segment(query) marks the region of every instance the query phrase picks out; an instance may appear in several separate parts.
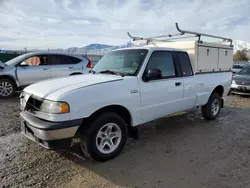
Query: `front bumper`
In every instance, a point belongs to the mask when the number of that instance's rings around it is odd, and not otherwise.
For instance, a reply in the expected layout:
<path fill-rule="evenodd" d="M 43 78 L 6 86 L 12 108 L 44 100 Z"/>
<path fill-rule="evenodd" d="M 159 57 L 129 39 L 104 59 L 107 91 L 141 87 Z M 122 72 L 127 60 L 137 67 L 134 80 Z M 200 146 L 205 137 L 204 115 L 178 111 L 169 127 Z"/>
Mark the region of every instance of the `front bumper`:
<path fill-rule="evenodd" d="M 250 86 L 246 85 L 231 84 L 231 93 L 242 95 L 250 95 Z"/>
<path fill-rule="evenodd" d="M 21 120 L 21 132 L 24 136 L 33 141 L 48 149 L 62 149 L 69 148 L 71 144 L 73 138 L 78 128 L 81 124 L 83 120 L 75 120 L 60 122 L 52 122 L 40 119 L 24 111 L 23 110 L 20 114 Z"/>

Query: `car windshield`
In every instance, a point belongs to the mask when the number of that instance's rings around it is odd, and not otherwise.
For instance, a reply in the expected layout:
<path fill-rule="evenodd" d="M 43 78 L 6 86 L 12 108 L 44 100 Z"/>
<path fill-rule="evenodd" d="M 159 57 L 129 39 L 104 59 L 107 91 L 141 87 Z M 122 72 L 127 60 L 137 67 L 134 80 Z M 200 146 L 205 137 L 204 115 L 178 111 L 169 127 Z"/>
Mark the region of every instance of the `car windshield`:
<path fill-rule="evenodd" d="M 128 50 L 120 50 L 111 52 L 107 54 L 97 63 L 93 69 L 93 72 L 98 73 L 111 73 L 113 72 L 121 74 L 127 76 L 131 75 L 132 76 L 136 74 L 145 58 L 148 52 L 148 50 L 144 49 L 130 49 Z"/>
<path fill-rule="evenodd" d="M 249 66 L 245 67 L 237 74 L 244 75 L 250 75 Z"/>
<path fill-rule="evenodd" d="M 27 57 L 30 55 L 26 54 L 25 54 L 18 56 L 10 60 L 5 63 L 7 65 L 14 65 L 18 62 L 22 61 L 23 58 L 24 60 L 27 55 Z"/>

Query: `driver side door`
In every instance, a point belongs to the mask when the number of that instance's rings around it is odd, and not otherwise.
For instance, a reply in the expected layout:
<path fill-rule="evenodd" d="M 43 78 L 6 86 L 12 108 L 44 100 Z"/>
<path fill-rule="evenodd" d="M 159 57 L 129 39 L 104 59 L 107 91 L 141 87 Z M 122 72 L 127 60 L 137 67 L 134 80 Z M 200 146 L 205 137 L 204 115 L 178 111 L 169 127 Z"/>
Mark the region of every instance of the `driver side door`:
<path fill-rule="evenodd" d="M 141 107 L 140 111 L 141 117 L 141 123 L 147 122 L 161 117 L 170 114 L 177 112 L 182 110 L 183 94 L 183 78 L 179 74 L 178 68 L 173 56 L 172 52 L 166 51 L 154 51 L 151 55 L 143 75 L 147 74 L 148 70 L 153 69 L 158 69 L 162 73 L 162 77 L 158 79 L 150 80 L 146 81 L 144 77 L 140 80 L 139 79 L 141 102 Z"/>
<path fill-rule="evenodd" d="M 29 85 L 42 80 L 49 79 L 51 76 L 50 70 L 50 66 L 48 63 L 48 59 L 47 55 L 39 55 L 37 56 L 32 56 L 25 60 L 21 62 L 17 65 L 17 76 L 18 80 L 22 86 Z"/>

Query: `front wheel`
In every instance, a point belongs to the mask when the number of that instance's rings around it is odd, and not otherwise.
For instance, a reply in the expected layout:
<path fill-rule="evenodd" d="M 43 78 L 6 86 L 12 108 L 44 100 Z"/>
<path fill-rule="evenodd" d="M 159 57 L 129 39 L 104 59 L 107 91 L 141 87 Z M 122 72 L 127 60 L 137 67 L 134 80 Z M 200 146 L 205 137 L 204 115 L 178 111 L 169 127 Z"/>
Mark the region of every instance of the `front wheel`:
<path fill-rule="evenodd" d="M 12 97 L 15 93 L 15 85 L 11 80 L 7 79 L 0 79 L 0 99 L 2 99 Z"/>
<path fill-rule="evenodd" d="M 219 94 L 215 93 L 213 93 L 210 97 L 206 105 L 202 107 L 202 114 L 204 118 L 204 119 L 208 120 L 212 120 L 216 119 L 219 114 L 221 107 L 221 98 Z"/>
<path fill-rule="evenodd" d="M 95 120 L 90 124 L 89 129 L 82 131 L 80 144 L 83 152 L 86 156 L 98 161 L 106 161 L 111 159 L 117 156 L 122 150 L 126 142 L 127 138 L 127 127 L 124 121 L 118 114 L 114 113 L 103 113 Z"/>

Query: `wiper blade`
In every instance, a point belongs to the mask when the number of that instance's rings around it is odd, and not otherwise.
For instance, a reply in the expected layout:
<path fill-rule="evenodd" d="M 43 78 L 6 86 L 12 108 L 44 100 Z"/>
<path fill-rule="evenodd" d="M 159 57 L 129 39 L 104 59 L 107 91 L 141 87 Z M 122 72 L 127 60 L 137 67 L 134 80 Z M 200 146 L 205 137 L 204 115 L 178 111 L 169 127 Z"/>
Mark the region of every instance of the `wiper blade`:
<path fill-rule="evenodd" d="M 110 70 L 106 70 L 104 71 L 100 71 L 100 73 L 107 73 L 112 74 L 119 75 L 123 77 L 125 76 L 122 74 L 122 73 Z"/>

